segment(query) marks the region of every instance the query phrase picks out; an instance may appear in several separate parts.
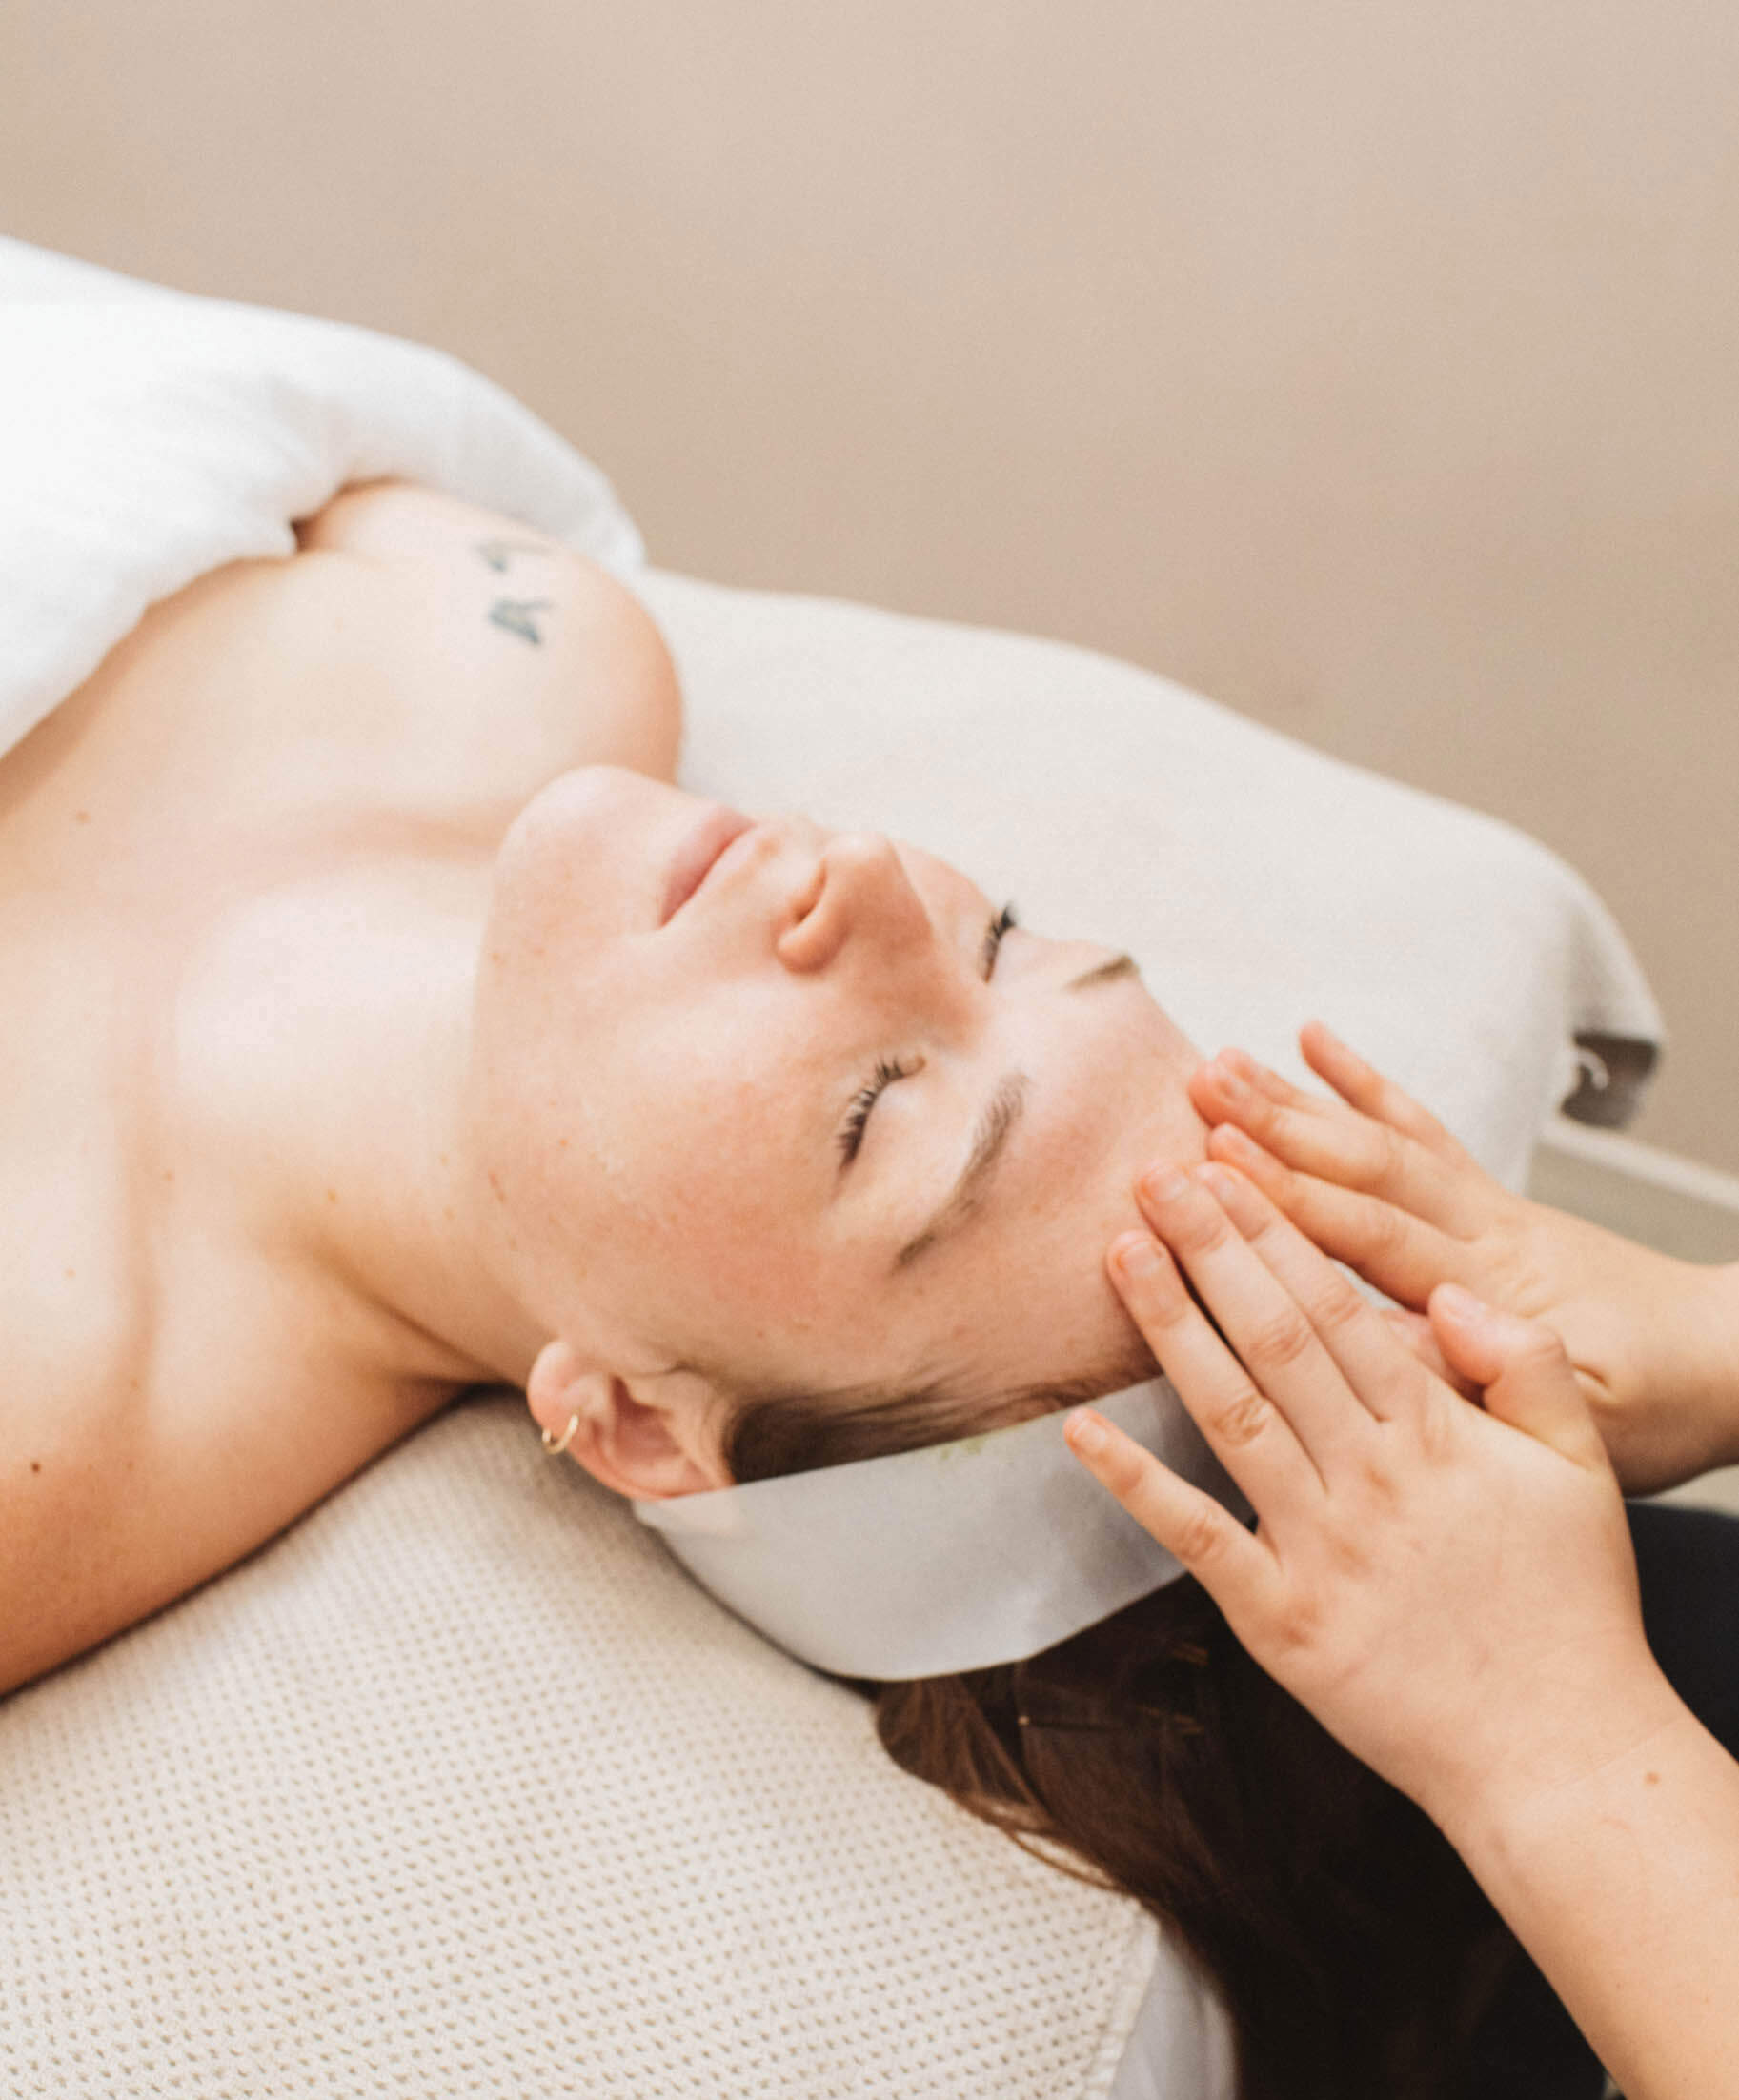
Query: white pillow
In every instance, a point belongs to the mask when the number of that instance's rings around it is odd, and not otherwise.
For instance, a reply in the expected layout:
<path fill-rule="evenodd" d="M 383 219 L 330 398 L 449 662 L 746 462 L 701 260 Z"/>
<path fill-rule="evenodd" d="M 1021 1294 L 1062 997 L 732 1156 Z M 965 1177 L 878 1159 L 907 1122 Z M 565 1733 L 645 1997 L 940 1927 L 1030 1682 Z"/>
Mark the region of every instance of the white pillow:
<path fill-rule="evenodd" d="M 682 781 L 754 811 L 799 808 L 828 824 L 885 829 L 954 860 L 1039 931 L 1097 939 L 1132 951 L 1153 994 L 1204 1052 L 1232 1040 L 1315 1087 L 1295 1048 L 1297 1025 L 1315 1013 L 1429 1104 L 1497 1177 L 1520 1187 L 1542 1124 L 1578 1082 L 1578 1034 L 1658 1042 L 1660 1015 L 1633 957 L 1599 899 L 1561 859 L 1513 827 L 1321 755 L 1155 675 L 1076 647 L 818 599 L 735 590 L 649 571 L 629 577 L 672 640 L 689 699 Z"/>

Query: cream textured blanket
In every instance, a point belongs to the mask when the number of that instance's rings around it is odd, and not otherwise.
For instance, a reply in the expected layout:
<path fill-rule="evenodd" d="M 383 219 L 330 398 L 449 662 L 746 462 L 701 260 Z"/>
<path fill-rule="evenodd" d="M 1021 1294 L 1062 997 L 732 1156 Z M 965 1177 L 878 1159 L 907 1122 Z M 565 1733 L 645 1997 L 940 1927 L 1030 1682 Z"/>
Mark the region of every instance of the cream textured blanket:
<path fill-rule="evenodd" d="M 694 1590 L 623 1506 L 573 1469 L 545 1462 L 516 1397 L 468 1403 L 376 1465 L 267 1551 L 175 1609 L 0 1708 L 0 2092 L 47 2100 L 262 2100 L 621 2094 L 624 2100 L 1064 2099 L 1106 2093 L 1155 1964 L 1145 1917 L 1025 1857 L 890 1765 L 857 1697 L 792 1664 Z M 1185 2076 L 1155 2090 L 1196 2100 L 1209 2039 L 1200 2010 L 1170 1972 L 1165 2045 Z"/>

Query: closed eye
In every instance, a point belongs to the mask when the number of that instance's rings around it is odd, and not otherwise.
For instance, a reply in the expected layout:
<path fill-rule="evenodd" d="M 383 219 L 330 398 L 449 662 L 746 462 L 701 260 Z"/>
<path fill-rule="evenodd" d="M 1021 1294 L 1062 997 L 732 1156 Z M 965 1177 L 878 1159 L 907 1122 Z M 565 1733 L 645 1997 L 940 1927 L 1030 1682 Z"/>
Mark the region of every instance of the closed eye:
<path fill-rule="evenodd" d="M 908 1065 L 889 1059 L 879 1060 L 871 1081 L 853 1096 L 838 1139 L 843 1167 L 850 1164 L 859 1151 L 869 1115 L 880 1094 L 890 1085 L 921 1070 L 921 1060 Z M 1019 922 L 1012 900 L 994 915 L 986 929 L 981 952 L 982 974 L 987 982 L 993 977 L 1001 945 L 1007 932 Z"/>
<path fill-rule="evenodd" d="M 993 975 L 1000 948 L 1006 933 L 1018 923 L 1014 905 L 1012 901 L 1005 904 L 992 919 L 985 934 L 981 956 L 984 979 L 988 981 Z"/>

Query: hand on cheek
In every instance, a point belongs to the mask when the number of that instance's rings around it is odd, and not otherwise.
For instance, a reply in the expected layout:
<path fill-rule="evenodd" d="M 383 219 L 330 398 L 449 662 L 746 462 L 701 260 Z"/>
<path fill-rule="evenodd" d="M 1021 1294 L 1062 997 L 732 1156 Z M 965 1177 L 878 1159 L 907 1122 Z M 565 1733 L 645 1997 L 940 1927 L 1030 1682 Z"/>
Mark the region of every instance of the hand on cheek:
<path fill-rule="evenodd" d="M 1478 1282 L 1467 1270 L 1466 1235 L 1485 1225 L 1496 1206 L 1514 1201 L 1424 1108 L 1316 1023 L 1300 1034 L 1306 1060 L 1335 1087 L 1338 1099 L 1306 1093 L 1238 1049 L 1226 1049 L 1196 1071 L 1188 1084 L 1193 1103 L 1209 1123 L 1208 1155 L 1244 1174 L 1319 1245 L 1393 1297 L 1418 1308 L 1438 1281 Z"/>
<path fill-rule="evenodd" d="M 1523 1306 L 1562 1337 L 1621 1482 L 1628 1493 L 1652 1493 L 1729 1462 L 1739 1450 L 1738 1347 L 1739 1286 L 1721 1270 L 1681 1262 L 1517 1194 L 1497 1181 L 1421 1104 L 1315 1021 L 1300 1031 L 1303 1057 L 1334 1092 L 1326 1097 L 1297 1088 L 1239 1050 L 1224 1050 L 1190 1077 L 1191 1102 L 1209 1123 L 1208 1156 L 1244 1173 L 1319 1247 L 1408 1307 L 1421 1311 L 1439 1283 L 1455 1282 L 1506 1309 Z"/>
<path fill-rule="evenodd" d="M 1167 1377 L 1259 1519 L 1254 1532 L 1109 1425 L 1091 1453 L 1069 1425 L 1075 1450 L 1122 1504 L 1210 1590 L 1244 1646 L 1346 1746 L 1443 1821 L 1496 1768 L 1511 1786 L 1560 1784 L 1567 1763 L 1606 1754 L 1626 1725 L 1626 1690 L 1657 1674 L 1644 1641 L 1622 1498 L 1569 1367 L 1549 1331 L 1444 1294 L 1431 1304 L 1431 1336 L 1451 1369 L 1485 1389 L 1488 1414 L 1466 1404 L 1247 1180 L 1212 1164 L 1138 1189 L 1149 1233 L 1125 1235 L 1109 1250 L 1108 1271 Z M 1225 1341 L 1183 1287 L 1186 1274 Z"/>

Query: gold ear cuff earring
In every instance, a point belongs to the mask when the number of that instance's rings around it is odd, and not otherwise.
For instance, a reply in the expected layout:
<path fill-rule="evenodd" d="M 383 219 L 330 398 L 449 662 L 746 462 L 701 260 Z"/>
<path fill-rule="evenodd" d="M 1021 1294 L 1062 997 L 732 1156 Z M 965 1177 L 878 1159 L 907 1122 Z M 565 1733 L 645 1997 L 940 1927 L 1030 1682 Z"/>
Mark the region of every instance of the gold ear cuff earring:
<path fill-rule="evenodd" d="M 566 1450 L 578 1426 L 580 1416 L 576 1413 L 571 1415 L 559 1438 L 554 1438 L 548 1428 L 542 1430 L 540 1439 L 544 1451 L 552 1456 L 559 1455 Z"/>

